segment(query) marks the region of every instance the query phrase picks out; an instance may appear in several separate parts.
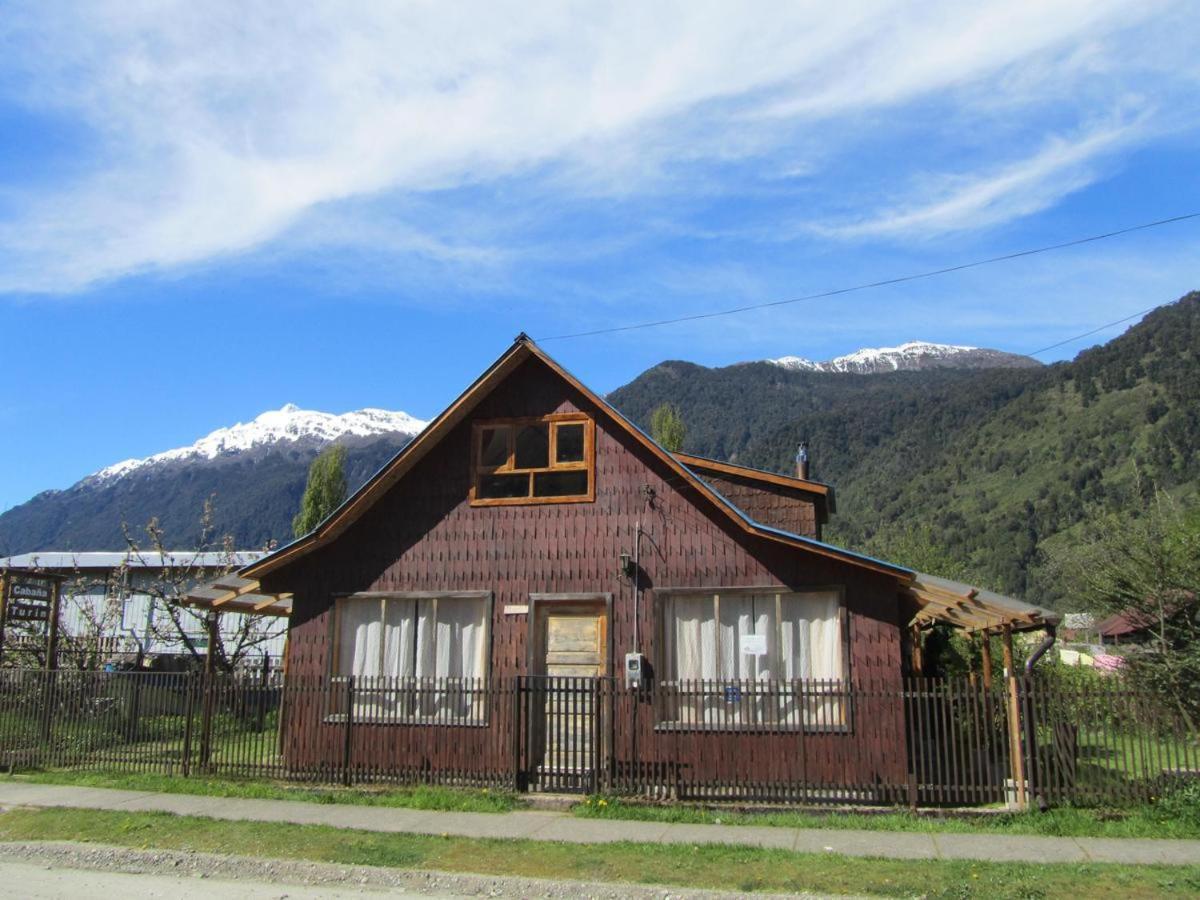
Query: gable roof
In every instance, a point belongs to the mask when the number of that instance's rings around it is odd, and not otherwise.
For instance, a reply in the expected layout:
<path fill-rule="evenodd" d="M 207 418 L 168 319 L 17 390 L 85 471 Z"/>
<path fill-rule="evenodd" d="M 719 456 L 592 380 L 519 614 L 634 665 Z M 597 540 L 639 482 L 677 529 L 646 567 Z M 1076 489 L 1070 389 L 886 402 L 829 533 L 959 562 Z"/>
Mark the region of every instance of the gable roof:
<path fill-rule="evenodd" d="M 763 485 L 766 490 L 781 487 L 815 495 L 821 498 L 826 514 L 836 512 L 835 494 L 833 486 L 825 483 L 771 472 L 686 453 L 676 452 L 674 456 L 691 470 L 726 475 L 757 482 Z"/>
<path fill-rule="evenodd" d="M 523 334 L 445 410 L 361 487 L 309 533 L 242 569 L 239 573 L 248 578 L 258 578 L 306 555 L 334 540 L 360 517 L 453 429 L 498 385 L 521 364 L 535 358 L 569 384 L 656 457 L 684 482 L 710 501 L 745 532 L 907 581 L 913 576 L 910 570 L 807 537 L 764 525 L 755 521 L 603 399 L 568 372 Z"/>

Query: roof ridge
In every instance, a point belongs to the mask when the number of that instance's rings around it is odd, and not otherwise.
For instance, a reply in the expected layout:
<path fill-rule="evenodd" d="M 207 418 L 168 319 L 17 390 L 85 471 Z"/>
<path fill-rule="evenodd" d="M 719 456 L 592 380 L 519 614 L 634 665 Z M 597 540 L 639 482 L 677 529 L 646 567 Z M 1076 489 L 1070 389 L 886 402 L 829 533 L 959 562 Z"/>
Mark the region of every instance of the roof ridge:
<path fill-rule="evenodd" d="M 490 380 L 507 374 L 527 358 L 536 358 L 645 445 L 663 461 L 748 531 L 773 539 L 803 546 L 820 553 L 907 579 L 912 573 L 906 568 L 758 523 L 692 471 L 669 451 L 596 392 L 590 389 L 522 332 L 509 348 L 419 434 L 309 533 L 240 570 L 242 574 L 257 577 L 275 569 L 290 557 L 307 553 L 306 548 L 334 538 L 357 519 L 348 515 L 375 491 L 389 489 L 388 479 L 399 479 L 405 472 L 397 472 L 407 459 L 419 459 L 424 447 L 436 445 L 441 438 L 439 431 L 455 426 L 478 402 L 471 403 L 472 396 Z"/>

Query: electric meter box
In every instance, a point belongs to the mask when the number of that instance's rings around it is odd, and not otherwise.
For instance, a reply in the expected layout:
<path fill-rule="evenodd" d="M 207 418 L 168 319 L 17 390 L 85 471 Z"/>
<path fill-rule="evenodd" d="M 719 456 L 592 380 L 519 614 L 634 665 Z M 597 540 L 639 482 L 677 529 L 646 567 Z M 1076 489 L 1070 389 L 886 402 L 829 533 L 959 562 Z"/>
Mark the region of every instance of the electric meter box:
<path fill-rule="evenodd" d="M 646 660 L 642 654 L 635 652 L 625 654 L 625 683 L 627 688 L 638 688 L 642 686 L 646 675 Z"/>

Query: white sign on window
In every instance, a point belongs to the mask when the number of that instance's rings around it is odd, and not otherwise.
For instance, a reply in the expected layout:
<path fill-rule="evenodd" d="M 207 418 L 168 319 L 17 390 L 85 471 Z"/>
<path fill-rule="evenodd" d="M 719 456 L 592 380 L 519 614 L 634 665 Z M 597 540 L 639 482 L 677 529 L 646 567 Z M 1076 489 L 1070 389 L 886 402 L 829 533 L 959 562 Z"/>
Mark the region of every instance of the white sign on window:
<path fill-rule="evenodd" d="M 760 634 L 746 634 L 740 636 L 740 649 L 742 655 L 760 656 L 767 654 L 767 644 L 766 635 Z"/>

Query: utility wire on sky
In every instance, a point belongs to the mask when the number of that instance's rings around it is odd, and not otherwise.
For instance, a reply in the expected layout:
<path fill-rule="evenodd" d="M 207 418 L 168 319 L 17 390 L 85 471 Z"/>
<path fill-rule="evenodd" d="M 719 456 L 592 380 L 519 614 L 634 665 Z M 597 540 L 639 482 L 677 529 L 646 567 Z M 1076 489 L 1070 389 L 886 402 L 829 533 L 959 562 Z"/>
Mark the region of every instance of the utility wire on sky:
<path fill-rule="evenodd" d="M 1034 351 L 1024 354 L 1030 356 L 1035 356 L 1087 337 L 1107 329 L 1147 314 L 1165 304 L 1159 304 L 1097 327 L 1089 331 L 1068 338 Z"/>
<path fill-rule="evenodd" d="M 1108 232 L 932 270 L 786 299 L 673 318 L 550 336 L 538 338 L 539 343 L 631 331 L 720 317 L 842 295 L 870 289 L 930 278 L 965 270 L 1087 244 L 1153 228 L 1200 218 L 1200 212 L 1193 212 L 1144 223 Z M 1096 329 L 1088 335 L 1120 323 L 1114 322 Z M 1084 334 L 1062 341 L 1066 343 L 1088 336 Z M 1035 352 L 1039 354 L 1062 344 L 1057 344 Z M 1138 313 L 1119 321 L 1126 321 L 1144 313 Z"/>

